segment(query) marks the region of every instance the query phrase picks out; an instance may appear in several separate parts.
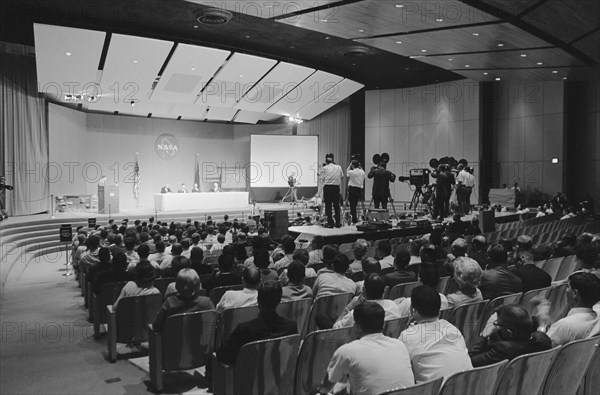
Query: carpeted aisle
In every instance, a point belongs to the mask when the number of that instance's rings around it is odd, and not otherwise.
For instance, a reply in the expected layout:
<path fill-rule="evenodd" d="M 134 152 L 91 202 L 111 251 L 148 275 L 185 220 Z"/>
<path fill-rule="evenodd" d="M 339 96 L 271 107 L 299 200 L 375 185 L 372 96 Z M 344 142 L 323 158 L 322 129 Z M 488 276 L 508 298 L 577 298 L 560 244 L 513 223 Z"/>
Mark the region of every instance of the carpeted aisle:
<path fill-rule="evenodd" d="M 74 276 L 64 277 L 64 254 L 53 254 L 33 260 L 29 265 L 19 262 L 23 266 L 12 272 L 6 283 L 0 305 L 1 338 L 0 347 L 0 393 L 8 394 L 149 394 L 148 356 L 130 360 L 120 359 L 113 365 L 106 360 L 106 335 L 96 342 L 93 338 L 93 325 L 87 322 L 87 312 L 83 307 L 83 301 Z M 198 388 L 204 382 L 197 372 L 194 379 L 191 375 L 177 374 L 165 380 L 172 385 L 165 390 L 181 393 L 205 393 L 205 389 Z"/>

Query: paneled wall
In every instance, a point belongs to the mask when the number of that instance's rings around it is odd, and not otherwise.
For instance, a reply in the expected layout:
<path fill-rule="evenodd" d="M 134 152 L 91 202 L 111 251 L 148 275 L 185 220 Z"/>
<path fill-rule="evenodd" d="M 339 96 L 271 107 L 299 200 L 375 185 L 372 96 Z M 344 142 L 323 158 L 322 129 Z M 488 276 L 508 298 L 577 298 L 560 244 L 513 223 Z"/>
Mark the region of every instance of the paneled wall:
<path fill-rule="evenodd" d="M 373 165 L 372 158 L 375 153 L 389 152 L 391 158 L 388 168 L 398 176 L 408 176 L 410 168 L 429 168 L 429 159 L 452 155 L 458 160 L 465 158 L 475 169 L 475 178 L 479 181 L 478 166 L 480 157 L 479 138 L 479 83 L 468 80 L 454 82 L 402 89 L 390 90 L 374 90 L 366 92 L 365 117 L 365 140 L 366 172 Z M 413 194 L 407 183 L 396 182 L 390 185 L 391 193 L 396 201 L 410 201 Z M 372 183 L 368 179 L 365 196 L 368 202 L 371 197 Z M 473 203 L 477 203 L 478 199 L 477 193 L 473 193 L 471 199 Z"/>
<path fill-rule="evenodd" d="M 546 199 L 563 189 L 563 173 L 565 160 L 564 147 L 564 85 L 562 81 L 553 82 L 535 81 L 513 81 L 494 83 L 493 121 L 495 174 L 493 187 L 501 187 L 504 183 L 510 188 L 516 180 L 529 200 Z M 558 159 L 558 163 L 552 163 L 553 158 Z"/>

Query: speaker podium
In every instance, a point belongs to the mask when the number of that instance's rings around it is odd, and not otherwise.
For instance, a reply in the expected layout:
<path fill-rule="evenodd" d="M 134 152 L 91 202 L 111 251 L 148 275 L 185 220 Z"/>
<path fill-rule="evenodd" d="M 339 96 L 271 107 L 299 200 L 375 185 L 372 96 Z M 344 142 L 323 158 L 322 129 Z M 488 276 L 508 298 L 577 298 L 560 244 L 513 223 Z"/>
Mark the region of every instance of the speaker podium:
<path fill-rule="evenodd" d="M 119 189 L 118 185 L 108 185 L 102 186 L 98 185 L 98 213 L 103 214 L 115 213 L 119 213 Z"/>

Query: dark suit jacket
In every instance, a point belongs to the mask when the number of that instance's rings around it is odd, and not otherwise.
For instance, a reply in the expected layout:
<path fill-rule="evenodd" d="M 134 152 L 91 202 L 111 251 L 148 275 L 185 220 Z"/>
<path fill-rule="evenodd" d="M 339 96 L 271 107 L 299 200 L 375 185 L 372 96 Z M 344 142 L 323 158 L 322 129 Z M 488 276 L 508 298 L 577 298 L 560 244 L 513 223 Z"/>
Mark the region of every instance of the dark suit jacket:
<path fill-rule="evenodd" d="M 401 270 L 395 270 L 384 275 L 385 282 L 387 286 L 391 288 L 396 285 L 406 283 L 417 281 L 417 277 L 415 273 L 411 271 Z"/>
<path fill-rule="evenodd" d="M 493 269 L 483 271 L 481 281 L 479 288 L 482 293 L 484 301 L 486 299 L 492 300 L 497 297 L 511 294 L 523 291 L 523 283 L 520 277 L 513 273 L 504 266 L 500 266 Z"/>
<path fill-rule="evenodd" d="M 530 290 L 548 287 L 551 285 L 552 279 L 550 275 L 543 270 L 539 268 L 533 264 L 526 264 L 517 268 L 512 272 L 522 279 L 523 287 L 523 292 L 526 292 Z"/>
<path fill-rule="evenodd" d="M 162 187 L 161 189 L 161 193 L 163 194 L 168 193 L 173 191 L 169 188 Z"/>
<path fill-rule="evenodd" d="M 386 169 L 381 168 L 377 168 L 370 171 L 367 178 L 373 178 L 373 182 L 372 195 L 377 196 L 387 196 L 389 192 L 389 182 L 395 181 L 396 176 L 390 171 Z"/>
<path fill-rule="evenodd" d="M 280 316 L 275 312 L 263 312 L 261 311 L 256 319 L 244 323 L 238 324 L 226 342 L 217 352 L 217 359 L 221 362 L 227 364 L 235 364 L 239 352 L 243 345 L 255 341 L 280 337 L 296 334 L 298 333 L 296 322 L 287 319 Z"/>
<path fill-rule="evenodd" d="M 473 342 L 469 354 L 473 367 L 478 367 L 490 365 L 502 361 L 506 359 L 511 360 L 522 355 L 551 349 L 552 347 L 550 338 L 545 333 L 539 332 L 534 332 L 531 339 L 527 341 L 509 340 L 501 340 L 493 341 L 486 337 L 478 336 Z"/>

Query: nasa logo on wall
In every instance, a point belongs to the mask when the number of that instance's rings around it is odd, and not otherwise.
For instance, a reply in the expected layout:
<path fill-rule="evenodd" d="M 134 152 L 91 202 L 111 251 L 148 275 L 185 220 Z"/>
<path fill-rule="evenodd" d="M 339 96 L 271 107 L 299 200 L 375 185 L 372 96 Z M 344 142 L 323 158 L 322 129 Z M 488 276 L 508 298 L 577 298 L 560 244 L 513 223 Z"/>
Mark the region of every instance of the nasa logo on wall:
<path fill-rule="evenodd" d="M 171 160 L 175 158 L 178 154 L 180 149 L 180 144 L 178 139 L 174 135 L 170 134 L 162 134 L 156 139 L 155 146 L 155 151 L 160 158 L 164 160 Z"/>

